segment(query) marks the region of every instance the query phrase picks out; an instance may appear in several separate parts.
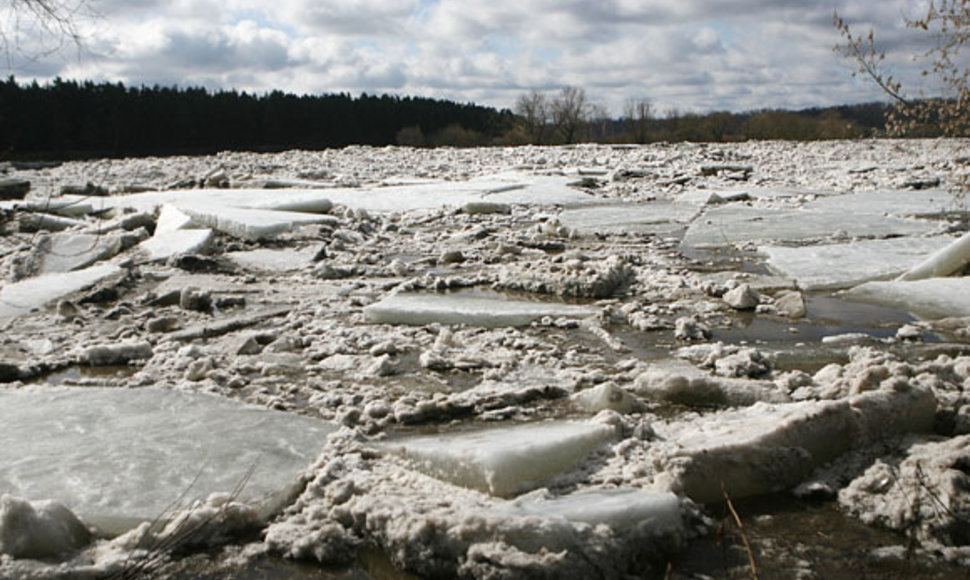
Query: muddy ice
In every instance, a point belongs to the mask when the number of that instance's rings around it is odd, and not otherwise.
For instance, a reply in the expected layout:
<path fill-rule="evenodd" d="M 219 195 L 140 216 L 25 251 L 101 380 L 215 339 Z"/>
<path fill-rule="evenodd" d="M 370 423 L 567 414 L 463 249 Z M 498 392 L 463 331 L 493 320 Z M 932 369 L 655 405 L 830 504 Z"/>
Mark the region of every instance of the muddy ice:
<path fill-rule="evenodd" d="M 856 567 L 941 574 L 970 565 L 970 446 L 970 321 L 963 276 L 969 257 L 964 209 L 947 188 L 963 170 L 964 141 L 887 141 L 424 150 L 379 148 L 66 163 L 41 169 L 3 167 L 9 178 L 29 185 L 0 204 L 0 325 L 0 457 L 0 577 L 69 578 L 319 574 L 340 565 L 364 575 L 376 553 L 400 574 L 474 578 L 692 577 L 710 572 L 704 546 L 724 539 L 726 501 L 761 514 L 749 520 L 753 558 L 765 570 L 811 578 L 831 574 L 814 534 L 766 530 L 783 515 L 762 512 L 782 496 L 801 506 L 793 517 L 823 509 L 878 531 L 854 556 Z M 721 570 L 745 574 L 747 555 L 722 561 Z M 907 184 L 938 178 L 940 190 L 906 190 Z M 744 554 L 739 541 L 718 552 Z"/>

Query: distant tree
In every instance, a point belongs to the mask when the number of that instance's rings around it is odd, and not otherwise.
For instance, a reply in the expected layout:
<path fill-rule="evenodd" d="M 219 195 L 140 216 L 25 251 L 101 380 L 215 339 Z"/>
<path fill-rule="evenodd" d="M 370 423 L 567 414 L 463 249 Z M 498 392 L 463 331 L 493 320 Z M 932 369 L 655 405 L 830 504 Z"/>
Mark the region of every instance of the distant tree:
<path fill-rule="evenodd" d="M 527 140 L 532 144 L 543 144 L 547 137 L 547 132 L 550 119 L 550 110 L 549 103 L 545 95 L 535 90 L 533 90 L 527 94 L 520 96 L 515 105 L 515 112 L 522 119 L 523 131 Z"/>
<path fill-rule="evenodd" d="M 552 123 L 561 141 L 567 144 L 575 143 L 582 135 L 583 131 L 586 127 L 592 113 L 592 106 L 584 90 L 573 86 L 566 86 L 561 89 L 559 96 L 553 99 L 550 107 Z"/>
<path fill-rule="evenodd" d="M 624 121 L 633 142 L 643 144 L 648 142 L 649 133 L 653 119 L 653 111 L 651 103 L 647 99 L 641 98 L 636 99 L 631 99 L 626 102 L 624 109 Z"/>

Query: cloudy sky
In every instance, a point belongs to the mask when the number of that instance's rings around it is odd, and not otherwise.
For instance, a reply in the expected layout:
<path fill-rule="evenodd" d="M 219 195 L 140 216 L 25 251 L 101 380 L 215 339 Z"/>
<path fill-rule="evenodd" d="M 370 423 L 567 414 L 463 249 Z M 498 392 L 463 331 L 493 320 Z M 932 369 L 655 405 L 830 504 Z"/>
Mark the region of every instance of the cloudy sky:
<path fill-rule="evenodd" d="M 70 43 L 58 50 L 58 37 L 38 31 L 27 14 L 10 12 L 11 0 L 0 0 L 0 31 L 6 40 L 5 76 L 13 73 L 19 80 L 61 78 L 121 81 L 129 85 L 171 85 L 234 89 L 261 93 L 277 89 L 293 93 L 359 92 L 429 96 L 509 108 L 528 90 L 554 91 L 566 84 L 583 87 L 593 100 L 618 115 L 629 98 L 647 98 L 660 111 L 748 110 L 767 107 L 796 108 L 868 101 L 883 98 L 870 84 L 851 77 L 852 66 L 831 51 L 839 36 L 831 21 L 835 9 L 862 34 L 874 26 L 890 56 L 892 71 L 915 87 L 919 81 L 909 55 L 915 53 L 914 34 L 902 26 L 903 17 L 923 16 L 925 0 L 204 0 L 93 0 L 73 19 L 84 43 L 80 51 Z M 81 0 L 56 0 L 69 7 Z"/>

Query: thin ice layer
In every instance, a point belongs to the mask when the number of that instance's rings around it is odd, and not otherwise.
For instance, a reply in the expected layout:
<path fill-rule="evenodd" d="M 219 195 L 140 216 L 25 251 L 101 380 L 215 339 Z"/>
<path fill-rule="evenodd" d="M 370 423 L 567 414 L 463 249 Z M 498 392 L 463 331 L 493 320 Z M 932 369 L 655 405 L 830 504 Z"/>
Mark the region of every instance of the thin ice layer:
<path fill-rule="evenodd" d="M 214 396 L 151 388 L 133 389 L 91 388 L 42 388 L 33 390 L 0 391 L 0 465 L 0 490 L 29 499 L 57 499 L 103 533 L 114 534 L 170 511 L 176 501 L 184 505 L 215 492 L 230 492 L 242 485 L 241 499 L 258 504 L 268 513 L 280 507 L 279 503 L 294 492 L 299 472 L 310 463 L 335 427 L 319 420 L 244 405 Z"/>
<path fill-rule="evenodd" d="M 314 256 L 319 252 L 319 246 L 299 249 L 275 249 L 263 248 L 247 251 L 229 252 L 224 255 L 235 263 L 249 270 L 276 272 L 283 272 L 303 269 L 312 265 Z"/>
<path fill-rule="evenodd" d="M 419 470 L 427 474 L 452 483 L 504 497 L 537 488 L 550 478 L 567 470 L 599 446 L 614 439 L 616 434 L 612 426 L 596 423 L 549 422 L 506 428 L 499 428 L 459 434 L 454 433 L 414 438 L 389 444 L 390 449 L 404 456 Z"/>
<path fill-rule="evenodd" d="M 585 318 L 596 314 L 596 310 L 582 306 L 557 303 L 510 300 L 485 296 L 461 294 L 411 294 L 401 293 L 392 295 L 364 308 L 364 315 L 366 322 L 378 324 L 396 324 L 421 325 L 437 323 L 442 324 L 461 324 L 490 328 L 506 326 L 522 326 L 544 317 Z"/>
<path fill-rule="evenodd" d="M 758 252 L 768 257 L 769 267 L 776 271 L 796 279 L 800 288 L 808 290 L 845 288 L 871 280 L 891 278 L 922 262 L 927 256 L 953 241 L 948 238 L 892 238 L 888 239 L 860 241 L 844 244 L 815 245 L 802 247 L 764 246 L 758 248 Z"/>
<path fill-rule="evenodd" d="M 933 319 L 940 318 L 970 316 L 970 277 L 958 278 L 932 278 L 914 281 L 898 281 L 868 282 L 847 291 L 845 295 L 848 299 L 902 309 L 922 317 Z"/>
<path fill-rule="evenodd" d="M 89 286 L 120 272 L 121 268 L 113 264 L 99 264 L 85 269 L 61 273 L 43 275 L 3 286 L 0 290 L 0 321 L 25 314 L 54 300 Z"/>
<path fill-rule="evenodd" d="M 795 241 L 831 238 L 835 233 L 848 237 L 881 237 L 893 235 L 923 235 L 937 230 L 937 225 L 931 222 L 902 219 L 874 213 L 853 213 L 844 211 L 798 210 L 774 210 L 733 204 L 711 209 L 693 221 L 682 242 L 684 248 L 699 248 L 722 247 L 740 243 L 758 241 Z"/>
<path fill-rule="evenodd" d="M 698 212 L 698 208 L 687 204 L 655 202 L 647 204 L 613 204 L 570 209 L 561 212 L 558 217 L 561 224 L 580 234 L 648 234 L 667 233 L 683 228 Z"/>
<path fill-rule="evenodd" d="M 223 206 L 217 203 L 204 203 L 180 204 L 179 209 L 192 218 L 195 222 L 230 235 L 249 240 L 257 240 L 271 238 L 289 230 L 298 225 L 331 222 L 335 219 L 328 215 L 259 209 L 247 209 Z"/>

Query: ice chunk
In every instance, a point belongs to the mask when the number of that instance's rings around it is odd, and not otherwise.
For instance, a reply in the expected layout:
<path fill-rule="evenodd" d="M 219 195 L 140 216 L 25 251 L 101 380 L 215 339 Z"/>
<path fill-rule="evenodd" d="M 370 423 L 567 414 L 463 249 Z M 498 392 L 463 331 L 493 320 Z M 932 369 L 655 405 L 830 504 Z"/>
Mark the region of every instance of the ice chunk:
<path fill-rule="evenodd" d="M 571 230 L 581 234 L 652 234 L 667 233 L 683 228 L 698 212 L 698 208 L 685 204 L 656 202 L 647 204 L 617 204 L 603 205 L 564 210 L 558 217 L 560 223 Z"/>
<path fill-rule="evenodd" d="M 970 261 L 970 233 L 965 235 L 941 249 L 900 276 L 898 280 L 917 280 L 934 277 L 949 276 L 962 270 Z"/>
<path fill-rule="evenodd" d="M 758 248 L 759 253 L 767 256 L 771 268 L 785 275 L 795 278 L 802 289 L 808 290 L 846 288 L 866 281 L 892 277 L 923 260 L 927 253 L 934 252 L 947 245 L 950 240 L 939 238 L 892 238 L 886 239 L 861 241 L 843 244 L 816 245 L 801 247 L 763 246 Z"/>
<path fill-rule="evenodd" d="M 164 260 L 178 254 L 199 252 L 207 246 L 212 238 L 212 229 L 177 229 L 168 231 L 156 231 L 153 237 L 141 243 L 138 247 L 147 253 L 149 261 Z"/>
<path fill-rule="evenodd" d="M 24 314 L 51 301 L 94 284 L 104 279 L 121 272 L 121 268 L 112 264 L 99 264 L 85 269 L 68 272 L 44 275 L 3 286 L 0 290 L 0 321 Z"/>
<path fill-rule="evenodd" d="M 611 410 L 621 413 L 631 413 L 645 410 L 645 406 L 642 402 L 622 388 L 610 382 L 606 382 L 589 389 L 575 393 L 571 398 L 575 404 L 589 412 L 594 413 L 604 410 Z"/>
<path fill-rule="evenodd" d="M 154 233 L 157 237 L 160 234 L 184 229 L 188 229 L 194 226 L 194 223 L 190 217 L 176 207 L 170 204 L 165 204 L 161 206 Z"/>
<path fill-rule="evenodd" d="M 680 534 L 683 529 L 679 498 L 670 492 L 658 493 L 628 488 L 582 490 L 568 495 L 552 498 L 524 496 L 513 501 L 512 505 L 524 512 L 547 517 L 559 517 L 571 522 L 580 522 L 592 525 L 607 525 L 617 534 L 640 525 L 647 525 L 657 534 Z"/>
<path fill-rule="evenodd" d="M 117 235 L 102 235 L 63 233 L 43 237 L 38 241 L 37 248 L 42 257 L 38 274 L 50 274 L 71 271 L 87 267 L 99 261 L 117 254 L 122 248 L 121 238 Z"/>
<path fill-rule="evenodd" d="M 506 428 L 501 428 L 465 433 L 418 437 L 388 444 L 388 448 L 407 458 L 418 470 L 452 483 L 505 497 L 539 487 L 550 478 L 568 469 L 601 445 L 614 439 L 616 435 L 614 427 L 595 423 L 550 422 Z"/>
<path fill-rule="evenodd" d="M 318 420 L 245 405 L 219 397 L 152 388 L 122 389 L 92 388 L 42 388 L 0 392 L 0 431 L 4 443 L 0 448 L 0 489 L 27 498 L 56 498 L 104 534 L 115 534 L 166 512 L 184 494 L 184 504 L 217 492 L 229 492 L 244 484 L 240 499 L 258 505 L 267 516 L 294 492 L 298 474 L 316 455 L 334 426 Z"/>
<path fill-rule="evenodd" d="M 321 214 L 326 214 L 331 211 L 333 204 L 325 192 L 300 190 L 295 192 L 277 195 L 266 196 L 262 199 L 241 203 L 242 207 L 253 209 L 261 209 Z"/>
<path fill-rule="evenodd" d="M 124 342 L 93 345 L 83 348 L 76 354 L 77 362 L 92 365 L 114 365 L 125 364 L 134 360 L 150 359 L 153 355 L 153 349 L 151 344 L 146 341 L 131 340 Z"/>
<path fill-rule="evenodd" d="M 309 267 L 313 263 L 313 259 L 319 251 L 320 247 L 310 247 L 301 249 L 285 249 L 277 250 L 264 248 L 250 251 L 229 252 L 224 255 L 240 266 L 251 270 L 281 272 L 299 270 Z"/>
<path fill-rule="evenodd" d="M 305 213 L 228 207 L 212 203 L 194 203 L 192 204 L 179 204 L 179 209 L 191 217 L 195 222 L 230 235 L 245 239 L 254 240 L 270 238 L 287 231 L 298 225 L 328 222 L 333 220 L 333 216 Z"/>
<path fill-rule="evenodd" d="M 722 482 L 733 498 L 762 494 L 794 486 L 810 474 L 812 470 L 855 447 L 910 432 L 929 432 L 933 427 L 937 399 L 928 391 L 903 385 L 897 388 L 873 390 L 839 401 L 804 402 L 773 405 L 762 403 L 742 409 L 709 415 L 697 420 L 654 426 L 659 436 L 673 445 L 659 461 L 673 491 L 681 491 L 696 501 L 707 502 L 722 500 Z"/>
<path fill-rule="evenodd" d="M 970 277 L 959 278 L 935 278 L 913 281 L 898 281 L 868 282 L 846 291 L 845 297 L 854 300 L 902 309 L 922 317 L 933 319 L 940 318 L 970 316 Z"/>
<path fill-rule="evenodd" d="M 414 294 L 401 293 L 394 294 L 364 308 L 364 317 L 366 322 L 378 324 L 398 324 L 421 325 L 436 323 L 445 324 L 463 324 L 491 328 L 505 326 L 522 326 L 544 317 L 586 318 L 594 315 L 598 312 L 590 307 L 557 303 L 513 300 L 481 295 L 457 293 L 453 294 Z"/>
<path fill-rule="evenodd" d="M 685 361 L 671 360 L 653 364 L 636 378 L 634 389 L 637 394 L 649 399 L 694 406 L 737 406 L 750 405 L 760 402 L 788 402 L 788 395 L 772 382 L 742 378 L 715 376 L 700 369 Z"/>
<path fill-rule="evenodd" d="M 50 500 L 43 500 L 32 502 L 6 494 L 0 495 L 0 554 L 4 554 L 17 558 L 45 558 L 82 547 L 91 540 L 91 533 L 75 514 L 61 503 Z"/>
<path fill-rule="evenodd" d="M 895 235 L 922 235 L 936 231 L 937 226 L 931 222 L 909 220 L 872 213 L 853 213 L 844 211 L 798 210 L 774 210 L 734 204 L 709 210 L 694 220 L 685 235 L 681 245 L 687 248 L 721 247 L 739 243 L 764 240 L 793 241 L 830 238 L 836 231 L 848 237 L 871 237 Z"/>

